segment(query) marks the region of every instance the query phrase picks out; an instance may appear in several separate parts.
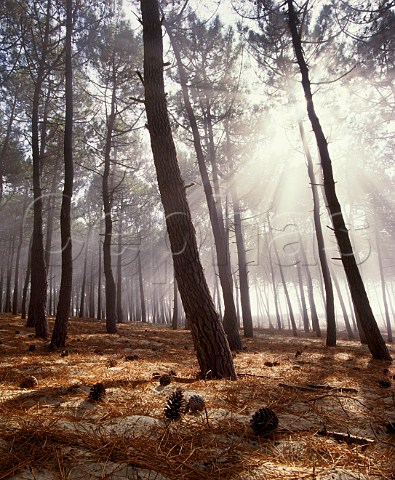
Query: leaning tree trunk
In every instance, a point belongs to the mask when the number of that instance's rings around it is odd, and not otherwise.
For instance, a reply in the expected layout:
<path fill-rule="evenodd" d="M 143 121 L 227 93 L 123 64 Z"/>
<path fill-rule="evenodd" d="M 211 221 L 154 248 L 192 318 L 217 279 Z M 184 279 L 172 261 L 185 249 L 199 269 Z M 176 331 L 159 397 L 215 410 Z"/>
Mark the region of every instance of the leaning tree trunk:
<path fill-rule="evenodd" d="M 299 120 L 299 129 L 307 162 L 307 168 L 312 192 L 313 202 L 313 215 L 320 265 L 325 288 L 325 302 L 327 329 L 326 344 L 328 346 L 336 346 L 336 331 L 335 310 L 333 288 L 329 267 L 325 251 L 325 244 L 320 217 L 320 202 L 314 171 L 313 163 L 308 144 L 306 138 L 302 122 Z"/>
<path fill-rule="evenodd" d="M 341 260 L 344 268 L 357 316 L 367 339 L 369 349 L 374 359 L 392 360 L 390 354 L 377 325 L 355 257 L 349 235 L 337 196 L 333 174 L 332 163 L 328 148 L 328 144 L 315 111 L 308 69 L 304 56 L 300 33 L 298 29 L 299 20 L 295 11 L 293 0 L 287 0 L 289 23 L 295 53 L 302 77 L 302 84 L 307 105 L 307 111 L 316 140 L 320 156 L 324 182 L 324 187 L 327 204 L 331 217 L 334 232 L 341 256 Z"/>
<path fill-rule="evenodd" d="M 31 251 L 31 287 L 27 326 L 35 326 L 36 337 L 46 339 L 49 337 L 49 327 L 46 316 L 47 284 L 47 275 L 44 255 L 43 234 L 42 205 L 43 204 L 40 177 L 41 177 L 40 166 L 41 161 L 40 154 L 39 129 L 39 108 L 42 86 L 45 78 L 46 60 L 48 48 L 50 31 L 51 5 L 51 0 L 47 0 L 45 28 L 43 38 L 42 50 L 35 85 L 32 106 L 32 152 L 33 174 L 33 195 L 34 199 L 33 220 L 33 237 Z"/>
<path fill-rule="evenodd" d="M 189 96 L 186 75 L 177 43 L 172 33 L 171 29 L 167 27 L 167 31 L 177 63 L 183 97 L 194 140 L 194 146 L 198 162 L 199 171 L 201 176 L 209 212 L 209 215 L 216 247 L 218 271 L 223 295 L 224 305 L 224 313 L 223 322 L 231 350 L 242 351 L 242 344 L 238 329 L 238 324 L 235 304 L 234 300 L 232 278 L 225 232 L 224 224 L 219 215 L 212 188 L 208 174 L 203 151 L 198 127 L 196 119 Z"/>
<path fill-rule="evenodd" d="M 51 347 L 65 347 L 66 341 L 72 291 L 73 264 L 72 253 L 71 224 L 71 203 L 73 191 L 73 179 L 74 175 L 73 164 L 73 93 L 72 48 L 73 13 L 72 0 L 66 0 L 66 25 L 65 48 L 65 99 L 66 103 L 64 141 L 64 187 L 62 197 L 62 201 L 60 218 L 62 257 L 61 281 L 55 322 L 51 340 Z"/>
<path fill-rule="evenodd" d="M 236 375 L 231 352 L 220 320 L 211 297 L 200 261 L 195 232 L 177 159 L 167 108 L 163 74 L 163 43 L 158 0 L 141 0 L 141 6 L 143 25 L 144 57 L 144 76 L 145 104 L 152 149 L 156 170 L 159 189 L 165 213 L 166 223 L 172 251 L 175 274 L 185 313 L 188 319 L 202 376 L 218 378 L 222 377 L 235 379 Z"/>

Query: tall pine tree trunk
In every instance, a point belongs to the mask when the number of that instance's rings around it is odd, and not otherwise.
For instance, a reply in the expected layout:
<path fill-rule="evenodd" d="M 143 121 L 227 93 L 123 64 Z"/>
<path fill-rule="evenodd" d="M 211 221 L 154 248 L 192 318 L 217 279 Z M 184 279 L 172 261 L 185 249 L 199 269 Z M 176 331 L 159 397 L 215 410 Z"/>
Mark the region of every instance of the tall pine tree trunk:
<path fill-rule="evenodd" d="M 223 322 L 229 343 L 231 349 L 238 351 L 242 349 L 242 345 L 239 333 L 236 310 L 233 293 L 232 279 L 224 224 L 219 215 L 212 188 L 208 174 L 201 142 L 198 126 L 189 96 L 186 75 L 177 43 L 172 33 L 171 28 L 166 27 L 177 63 L 181 86 L 186 110 L 191 127 L 198 164 L 208 207 L 211 225 L 214 237 L 217 256 L 217 263 L 224 303 L 224 313 Z"/>
<path fill-rule="evenodd" d="M 163 42 L 158 0 L 141 0 L 141 6 L 143 25 L 144 55 L 144 76 L 145 104 L 152 149 L 160 193 L 164 209 L 173 258 L 176 279 L 186 315 L 190 325 L 202 377 L 215 377 L 236 378 L 231 352 L 221 323 L 208 288 L 199 257 L 195 231 L 186 197 L 185 186 L 181 177 L 168 115 L 163 75 Z"/>
<path fill-rule="evenodd" d="M 110 113 L 107 119 L 107 128 L 105 149 L 104 156 L 104 169 L 102 181 L 102 185 L 103 205 L 105 217 L 105 230 L 103 246 L 103 257 L 105 281 L 106 317 L 106 327 L 107 333 L 117 333 L 116 322 L 116 287 L 112 267 L 111 253 L 112 233 L 113 225 L 111 212 L 112 202 L 112 192 L 110 192 L 109 183 L 112 144 L 115 119 L 116 85 L 114 76 L 114 72 L 113 78 L 112 95 L 111 100 Z"/>
<path fill-rule="evenodd" d="M 299 129 L 307 162 L 307 168 L 312 192 L 313 202 L 313 215 L 315 231 L 318 248 L 319 259 L 325 290 L 325 304 L 327 328 L 326 345 L 329 346 L 336 346 L 336 331 L 335 312 L 333 288 L 329 267 L 325 251 L 325 244 L 320 217 L 320 206 L 319 195 L 316 182 L 313 163 L 308 144 L 306 138 L 302 122 L 299 120 Z"/>
<path fill-rule="evenodd" d="M 299 20 L 295 11 L 293 0 L 287 0 L 288 8 L 289 26 L 291 31 L 293 46 L 302 77 L 302 81 L 307 107 L 307 112 L 316 138 L 317 146 L 319 151 L 324 182 L 324 187 L 328 209 L 330 213 L 334 232 L 341 256 L 341 260 L 344 268 L 357 316 L 366 337 L 369 349 L 374 359 L 392 360 L 387 347 L 380 332 L 373 314 L 362 278 L 359 271 L 348 232 L 337 196 L 333 174 L 332 163 L 328 148 L 328 144 L 315 111 L 308 69 L 304 56 L 300 33 L 298 29 Z"/>
<path fill-rule="evenodd" d="M 37 338 L 49 339 L 49 327 L 46 316 L 47 284 L 47 275 L 44 255 L 43 234 L 42 205 L 41 174 L 41 166 L 39 132 L 39 109 L 42 87 L 46 73 L 46 60 L 49 41 L 51 12 L 52 5 L 51 0 L 47 0 L 47 6 L 42 48 L 33 95 L 31 125 L 32 123 L 32 152 L 33 174 L 33 194 L 34 198 L 33 221 L 33 237 L 31 251 L 31 282 L 30 297 L 27 326 L 34 327 Z"/>
<path fill-rule="evenodd" d="M 60 219 L 62 256 L 61 281 L 57 309 L 55 322 L 51 340 L 51 347 L 64 347 L 66 343 L 69 316 L 71 303 L 73 272 L 72 246 L 71 231 L 71 203 L 73 191 L 73 180 L 74 176 L 73 159 L 73 85 L 72 52 L 73 12 L 72 0 L 66 0 L 66 25 L 65 48 L 65 97 L 66 101 L 64 143 L 64 187 L 62 197 L 62 201 Z"/>

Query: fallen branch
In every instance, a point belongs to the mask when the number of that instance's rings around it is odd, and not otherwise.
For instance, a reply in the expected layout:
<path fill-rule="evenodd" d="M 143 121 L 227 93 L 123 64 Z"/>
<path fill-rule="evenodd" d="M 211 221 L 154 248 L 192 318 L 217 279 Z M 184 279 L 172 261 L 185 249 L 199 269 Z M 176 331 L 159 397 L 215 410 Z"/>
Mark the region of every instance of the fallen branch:
<path fill-rule="evenodd" d="M 328 385 L 318 385 L 314 384 L 300 385 L 293 385 L 281 383 L 278 385 L 285 388 L 294 389 L 307 391 L 324 390 L 328 390 L 353 393 L 358 393 L 358 390 L 354 388 L 348 387 L 335 387 Z"/>
<path fill-rule="evenodd" d="M 356 444 L 361 445 L 366 447 L 367 446 L 374 443 L 374 440 L 364 437 L 357 436 L 346 433 L 341 432 L 329 431 L 325 429 L 317 432 L 317 434 L 323 436 L 327 436 L 335 439 L 336 440 L 345 442 L 348 444 Z"/>

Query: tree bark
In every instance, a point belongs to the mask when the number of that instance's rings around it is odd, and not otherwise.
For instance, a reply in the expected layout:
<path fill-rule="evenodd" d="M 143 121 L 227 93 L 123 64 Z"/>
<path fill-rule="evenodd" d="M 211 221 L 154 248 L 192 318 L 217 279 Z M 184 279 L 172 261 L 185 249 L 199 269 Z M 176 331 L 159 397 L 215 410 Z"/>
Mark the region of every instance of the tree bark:
<path fill-rule="evenodd" d="M 212 188 L 208 174 L 196 119 L 194 113 L 189 97 L 186 74 L 177 44 L 170 28 L 166 26 L 167 31 L 177 63 L 181 86 L 186 110 L 191 127 L 198 164 L 208 207 L 211 225 L 214 237 L 217 256 L 217 263 L 224 303 L 224 312 L 223 323 L 228 339 L 229 344 L 231 349 L 237 351 L 242 350 L 242 345 L 238 329 L 236 311 L 233 293 L 232 278 L 227 245 L 224 224 L 220 219 Z"/>
<path fill-rule="evenodd" d="M 39 107 L 42 87 L 46 74 L 46 60 L 48 48 L 50 31 L 51 5 L 51 0 L 47 0 L 47 6 L 42 49 L 33 96 L 32 109 L 32 152 L 33 174 L 34 217 L 33 222 L 33 238 L 31 250 L 31 284 L 29 308 L 27 326 L 35 326 L 35 333 L 38 338 L 48 339 L 49 335 L 49 327 L 46 316 L 47 284 L 47 275 L 44 254 L 43 236 L 42 205 L 43 203 L 40 176 L 41 178 L 41 165 L 39 134 Z"/>
<path fill-rule="evenodd" d="M 111 258 L 111 251 L 112 233 L 113 225 L 111 213 L 112 201 L 112 194 L 109 189 L 109 181 L 110 171 L 112 142 L 115 119 L 116 87 L 115 74 L 113 70 L 112 79 L 112 95 L 111 100 L 110 113 L 107 119 L 107 128 L 105 149 L 104 156 L 104 169 L 102 181 L 102 185 L 103 205 L 105 217 L 105 230 L 103 246 L 103 256 L 105 283 L 106 315 L 106 327 L 107 333 L 117 333 L 116 323 L 117 319 L 116 314 L 116 287 L 112 269 Z"/>
<path fill-rule="evenodd" d="M 55 322 L 51 340 L 51 347 L 65 347 L 66 341 L 67 333 L 72 291 L 73 269 L 71 227 L 71 203 L 73 192 L 73 181 L 74 177 L 73 158 L 73 84 L 72 51 L 73 13 L 72 0 L 66 0 L 66 25 L 65 48 L 65 99 L 66 103 L 64 141 L 64 187 L 62 197 L 62 201 L 60 219 L 62 256 L 61 281 L 57 309 Z"/>
<path fill-rule="evenodd" d="M 168 115 L 163 75 L 163 48 L 161 24 L 158 0 L 141 0 L 141 8 L 143 24 L 144 58 L 144 81 L 146 113 L 159 189 L 164 209 L 173 258 L 175 274 L 185 313 L 188 318 L 202 376 L 217 378 L 222 377 L 235 379 L 236 375 L 231 352 L 221 323 L 208 288 L 199 257 L 195 231 L 186 197 L 185 186 L 181 177 Z"/>
<path fill-rule="evenodd" d="M 302 84 L 307 105 L 307 111 L 316 139 L 317 145 L 320 155 L 324 181 L 324 186 L 327 204 L 331 217 L 334 232 L 341 255 L 341 259 L 346 275 L 355 309 L 368 343 L 369 350 L 375 359 L 392 361 L 392 359 L 375 320 L 366 291 L 354 254 L 348 231 L 345 224 L 340 204 L 338 200 L 334 182 L 332 165 L 327 142 L 317 115 L 314 106 L 308 69 L 303 52 L 300 34 L 298 30 L 298 19 L 294 7 L 293 0 L 287 0 L 288 8 L 289 25 L 296 57 L 302 77 Z"/>

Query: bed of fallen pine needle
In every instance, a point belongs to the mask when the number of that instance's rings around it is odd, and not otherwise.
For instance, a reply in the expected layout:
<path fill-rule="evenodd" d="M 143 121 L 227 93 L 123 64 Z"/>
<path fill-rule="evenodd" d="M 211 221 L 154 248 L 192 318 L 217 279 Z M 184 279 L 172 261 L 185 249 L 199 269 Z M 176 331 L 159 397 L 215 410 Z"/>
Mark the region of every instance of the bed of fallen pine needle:
<path fill-rule="evenodd" d="M 0 479 L 149 479 L 166 480 L 189 479 L 343 479 L 395 479 L 395 434 L 388 428 L 395 425 L 395 367 L 387 362 L 373 360 L 366 346 L 340 337 L 336 348 L 325 347 L 325 339 L 304 333 L 295 338 L 287 331 L 258 330 L 252 339 L 243 339 L 243 351 L 234 355 L 238 381 L 198 379 L 198 365 L 190 332 L 163 324 L 131 323 L 118 324 L 118 334 L 106 334 L 104 322 L 86 318 L 71 318 L 66 348 L 50 352 L 48 341 L 39 340 L 18 316 L 0 314 Z M 167 399 L 177 387 L 183 390 L 185 397 L 195 394 L 205 398 L 205 411 L 184 414 L 176 421 L 167 420 L 164 414 Z M 266 435 L 256 435 L 251 427 L 251 416 L 262 407 L 270 407 L 279 417 L 278 429 Z M 89 399 L 92 386 L 98 383 L 105 385 L 105 396 L 100 402 Z M 170 384 L 161 386 L 157 377 L 173 370 Z M 20 385 L 27 376 L 35 376 L 38 384 L 29 388 Z M 395 359 L 395 347 L 390 345 L 391 354 Z"/>

